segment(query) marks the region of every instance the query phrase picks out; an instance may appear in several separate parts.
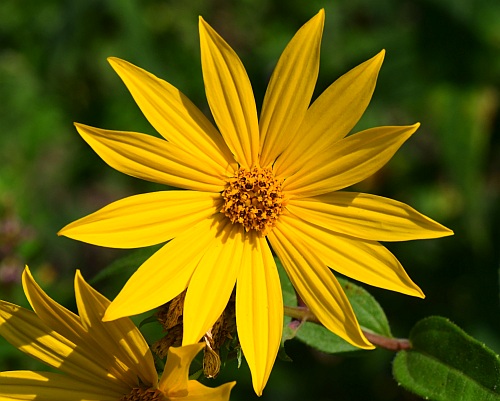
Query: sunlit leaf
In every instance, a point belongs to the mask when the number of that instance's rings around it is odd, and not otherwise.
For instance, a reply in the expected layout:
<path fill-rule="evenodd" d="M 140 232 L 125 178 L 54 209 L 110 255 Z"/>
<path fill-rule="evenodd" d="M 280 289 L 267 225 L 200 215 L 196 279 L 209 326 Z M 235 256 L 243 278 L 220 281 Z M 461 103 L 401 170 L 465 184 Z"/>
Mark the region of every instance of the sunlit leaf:
<path fill-rule="evenodd" d="M 342 286 L 351 304 L 361 326 L 365 330 L 388 337 L 392 337 L 388 321 L 383 310 L 378 303 L 367 291 L 360 287 L 345 279 L 337 277 Z M 290 323 L 291 319 L 285 316 L 285 329 L 283 335 L 283 341 L 290 339 L 295 337 L 305 343 L 321 351 L 329 353 L 338 353 L 354 351 L 358 351 L 359 349 L 351 345 L 327 329 L 320 325 L 312 322 L 305 322 L 301 324 L 297 321 Z M 284 271 L 280 271 L 280 277 L 282 285 L 284 304 L 288 306 L 296 306 L 297 302 L 294 290 Z"/>
<path fill-rule="evenodd" d="M 413 349 L 399 352 L 394 361 L 393 368 L 393 373 L 397 381 L 407 389 L 427 399 L 438 401 L 464 401 L 468 400 L 495 401 L 500 400 L 500 358 L 483 344 L 473 338 L 447 319 L 440 317 L 429 317 L 418 322 L 412 330 L 410 336 Z"/>

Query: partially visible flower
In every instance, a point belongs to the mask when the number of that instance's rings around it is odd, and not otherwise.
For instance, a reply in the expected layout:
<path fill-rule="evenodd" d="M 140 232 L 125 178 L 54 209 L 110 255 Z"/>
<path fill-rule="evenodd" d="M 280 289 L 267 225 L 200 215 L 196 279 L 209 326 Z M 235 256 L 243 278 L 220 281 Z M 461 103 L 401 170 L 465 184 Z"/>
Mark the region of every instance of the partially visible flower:
<path fill-rule="evenodd" d="M 75 277 L 75 292 L 79 315 L 74 314 L 50 298 L 35 282 L 28 268 L 23 272 L 23 288 L 34 312 L 5 301 L 0 301 L 0 335 L 20 350 L 63 373 L 32 371 L 12 371 L 0 372 L 0 400 L 75 401 L 141 401 L 194 400 L 227 401 L 234 382 L 211 389 L 193 380 L 188 380 L 189 364 L 204 345 L 200 343 L 177 348 L 170 348 L 163 374 L 159 381 L 152 355 L 146 342 L 138 329 L 128 317 L 109 322 L 103 322 L 102 317 L 110 302 L 86 283 L 78 270 Z"/>
<path fill-rule="evenodd" d="M 368 349 L 373 348 L 362 332 L 347 297 L 330 269 L 368 284 L 422 298 L 423 292 L 409 277 L 399 262 L 379 241 L 402 241 L 451 235 L 452 231 L 421 214 L 406 204 L 382 197 L 342 190 L 367 178 L 381 168 L 420 125 L 376 127 L 349 136 L 370 101 L 384 56 L 384 50 L 340 77 L 311 104 L 319 68 L 319 55 L 325 15 L 323 9 L 296 33 L 280 57 L 267 89 L 259 119 L 251 84 L 241 61 L 228 44 L 201 17 L 199 25 L 203 79 L 208 102 L 218 129 L 175 87 L 140 68 L 117 58 L 109 59 L 145 116 L 163 138 L 131 132 L 113 131 L 75 124 L 80 135 L 108 164 L 125 174 L 182 189 L 141 194 L 120 200 L 64 227 L 58 234 L 97 245 L 121 248 L 134 248 L 168 242 L 135 272 L 106 312 L 105 319 L 110 320 L 143 312 L 165 304 L 187 288 L 183 316 L 183 344 L 197 343 L 221 315 L 236 285 L 236 319 L 238 338 L 251 371 L 254 389 L 260 395 L 269 377 L 282 338 L 283 306 L 279 276 L 271 249 L 277 254 L 298 294 L 325 327 L 357 347 Z"/>

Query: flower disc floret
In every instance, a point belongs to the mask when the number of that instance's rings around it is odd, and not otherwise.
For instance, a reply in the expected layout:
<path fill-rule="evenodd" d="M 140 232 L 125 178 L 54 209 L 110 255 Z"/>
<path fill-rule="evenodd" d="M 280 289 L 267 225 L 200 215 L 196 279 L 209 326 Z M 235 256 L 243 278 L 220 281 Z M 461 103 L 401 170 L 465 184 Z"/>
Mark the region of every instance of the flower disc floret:
<path fill-rule="evenodd" d="M 235 175 L 235 176 L 229 179 L 226 187 L 222 193 L 225 202 L 222 208 L 222 212 L 234 223 L 242 224 L 247 232 L 253 229 L 265 235 L 272 229 L 283 210 L 284 204 L 284 198 L 282 190 L 282 181 L 277 180 L 274 176 L 272 169 L 266 168 L 253 167 L 252 169 L 240 168 Z"/>
<path fill-rule="evenodd" d="M 133 388 L 131 392 L 127 395 L 121 398 L 120 401 L 166 401 L 166 399 L 162 392 L 158 389 L 150 388 L 142 388 L 136 387 L 138 388 Z"/>

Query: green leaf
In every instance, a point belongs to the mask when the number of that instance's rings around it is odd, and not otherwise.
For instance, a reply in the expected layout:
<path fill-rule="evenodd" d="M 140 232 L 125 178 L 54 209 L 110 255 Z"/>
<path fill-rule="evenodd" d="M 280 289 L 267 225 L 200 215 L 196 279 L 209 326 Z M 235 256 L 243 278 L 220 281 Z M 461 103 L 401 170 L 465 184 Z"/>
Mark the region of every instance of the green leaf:
<path fill-rule="evenodd" d="M 412 349 L 398 352 L 393 365 L 393 375 L 400 384 L 407 389 L 427 399 L 438 401 L 500 401 L 500 358 L 483 344 L 473 338 L 447 319 L 440 317 L 429 317 L 418 322 L 411 331 L 410 338 Z"/>
<path fill-rule="evenodd" d="M 343 278 L 337 277 L 344 290 L 363 329 L 388 337 L 392 337 L 388 321 L 383 310 L 375 299 L 364 289 Z M 283 342 L 294 337 L 319 350 L 328 353 L 338 353 L 354 351 L 359 351 L 359 349 L 351 345 L 327 329 L 317 323 L 305 322 L 299 325 L 290 326 L 291 319 L 285 316 L 285 325 L 283 335 Z M 297 301 L 295 291 L 282 266 L 279 260 L 276 259 L 281 282 L 284 304 L 288 306 L 297 306 Z"/>
<path fill-rule="evenodd" d="M 375 333 L 388 337 L 392 337 L 390 327 L 386 316 L 381 306 L 370 293 L 361 287 L 352 283 L 348 280 L 340 277 L 337 277 L 345 292 L 351 304 L 360 324 L 363 328 Z"/>
<path fill-rule="evenodd" d="M 288 277 L 279 259 L 275 257 L 275 262 L 277 266 L 279 275 L 282 292 L 283 301 L 284 305 L 291 306 L 297 306 L 297 300 L 295 290 Z M 284 361 L 291 362 L 292 360 L 287 354 L 285 350 L 284 345 L 285 341 L 294 338 L 297 330 L 290 328 L 291 317 L 284 315 L 284 324 L 282 338 L 280 348 L 278 354 L 278 358 Z"/>
<path fill-rule="evenodd" d="M 338 279 L 344 290 L 363 329 L 388 337 L 392 337 L 388 321 L 383 310 L 375 299 L 364 289 L 343 278 Z M 355 351 L 360 351 L 359 348 L 353 346 L 341 338 L 324 327 L 315 323 L 306 322 L 297 330 L 296 337 L 305 343 L 321 351 L 328 353 L 339 353 Z"/>

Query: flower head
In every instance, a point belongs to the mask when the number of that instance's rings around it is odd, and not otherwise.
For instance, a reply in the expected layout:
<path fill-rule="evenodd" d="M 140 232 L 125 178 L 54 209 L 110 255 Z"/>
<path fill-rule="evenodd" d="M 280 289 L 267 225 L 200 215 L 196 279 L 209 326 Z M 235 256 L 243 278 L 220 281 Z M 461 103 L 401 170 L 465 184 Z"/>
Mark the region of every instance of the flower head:
<path fill-rule="evenodd" d="M 86 283 L 78 270 L 75 277 L 75 291 L 79 315 L 74 314 L 50 298 L 35 282 L 28 268 L 23 272 L 23 288 L 34 312 L 4 301 L 0 301 L 0 335 L 20 350 L 63 373 L 24 371 L 14 371 L 0 372 L 0 399 L 5 400 L 98 401 L 165 401 L 173 398 L 186 401 L 203 399 L 215 401 L 228 401 L 233 382 L 214 388 L 208 388 L 193 380 L 188 380 L 189 365 L 198 352 L 203 348 L 203 344 L 194 344 L 178 348 L 170 347 L 164 372 L 159 380 L 149 347 L 138 329 L 128 317 L 109 322 L 103 322 L 102 317 L 110 302 Z"/>
<path fill-rule="evenodd" d="M 378 127 L 347 136 L 362 115 L 370 100 L 384 55 L 383 51 L 339 78 L 311 104 L 311 100 L 319 69 L 319 54 L 325 14 L 322 10 L 297 32 L 280 57 L 267 89 L 259 119 L 250 82 L 242 63 L 230 46 L 201 18 L 199 23 L 202 69 L 207 99 L 218 130 L 176 87 L 123 60 L 110 58 L 110 63 L 126 85 L 145 116 L 164 139 L 133 132 L 109 131 L 76 123 L 77 130 L 87 143 L 111 166 L 125 174 L 183 189 L 137 195 L 117 201 L 63 228 L 59 234 L 100 246 L 132 248 L 168 242 L 135 272 L 106 312 L 105 319 L 110 320 L 143 312 L 162 305 L 187 289 L 184 308 L 184 344 L 196 343 L 221 314 L 236 284 L 236 316 L 238 336 L 252 374 L 255 391 L 260 395 L 267 381 L 277 353 L 282 335 L 283 307 L 279 278 L 271 249 L 277 254 L 299 295 L 325 327 L 358 347 L 373 348 L 362 333 L 346 296 L 330 269 L 365 283 L 423 298 L 422 291 L 412 282 L 395 257 L 377 241 L 397 241 L 451 235 L 451 231 L 400 202 L 376 196 L 341 190 L 368 177 L 380 169 L 416 130 L 419 125 Z"/>

